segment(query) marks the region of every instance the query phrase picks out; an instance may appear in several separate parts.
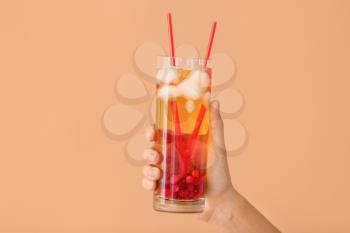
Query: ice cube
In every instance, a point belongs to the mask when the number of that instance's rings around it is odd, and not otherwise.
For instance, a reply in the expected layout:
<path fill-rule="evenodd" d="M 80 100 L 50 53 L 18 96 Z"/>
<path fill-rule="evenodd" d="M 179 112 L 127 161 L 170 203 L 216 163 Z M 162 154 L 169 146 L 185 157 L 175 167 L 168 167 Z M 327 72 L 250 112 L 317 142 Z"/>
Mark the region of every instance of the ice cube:
<path fill-rule="evenodd" d="M 209 76 L 206 72 L 202 70 L 196 69 L 197 70 L 193 70 L 188 76 L 188 79 L 196 80 L 199 84 L 202 90 L 206 89 L 209 85 Z"/>
<path fill-rule="evenodd" d="M 157 94 L 158 97 L 163 99 L 166 100 L 169 98 L 175 98 L 181 95 L 181 93 L 178 87 L 177 86 L 169 85 L 164 85 L 158 89 Z"/>
<path fill-rule="evenodd" d="M 157 73 L 156 78 L 158 83 L 161 82 L 166 84 L 173 83 L 179 82 L 178 81 L 178 73 L 176 69 L 170 68 L 166 68 L 164 69 L 160 69 Z"/>
<path fill-rule="evenodd" d="M 183 95 L 187 98 L 192 99 L 196 99 L 200 98 L 201 94 L 201 90 L 198 82 L 194 79 L 186 79 L 183 81 L 177 86 Z"/>

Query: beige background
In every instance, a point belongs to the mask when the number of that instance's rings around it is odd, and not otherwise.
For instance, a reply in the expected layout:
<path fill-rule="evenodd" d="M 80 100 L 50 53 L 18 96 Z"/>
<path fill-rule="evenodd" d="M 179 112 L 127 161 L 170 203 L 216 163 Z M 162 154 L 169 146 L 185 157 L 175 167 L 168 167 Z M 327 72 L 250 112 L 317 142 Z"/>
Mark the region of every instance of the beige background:
<path fill-rule="evenodd" d="M 121 1 L 114 0 L 88 1 L 0 1 L 0 219 L 0 232 L 194 232 L 216 232 L 216 228 L 197 221 L 193 216 L 155 213 L 151 207 L 151 194 L 141 189 L 141 168 L 129 164 L 123 155 L 123 143 L 107 138 L 101 129 L 102 112 L 115 101 L 113 86 L 118 76 L 133 69 L 131 57 L 135 48 L 146 40 L 166 45 L 167 41 L 164 19 L 165 12 L 171 10 L 176 18 L 176 35 L 178 43 L 196 44 L 203 52 L 211 20 L 217 18 L 219 23 L 214 50 L 224 52 L 235 58 L 240 70 L 233 87 L 244 93 L 246 104 L 240 119 L 249 132 L 249 142 L 242 154 L 230 158 L 230 166 L 235 186 L 283 232 L 324 232 L 341 233 L 350 232 L 350 169 L 350 122 L 350 91 L 350 45 L 350 2 L 345 0 L 315 0 L 279 1 L 275 0 L 215 1 Z"/>

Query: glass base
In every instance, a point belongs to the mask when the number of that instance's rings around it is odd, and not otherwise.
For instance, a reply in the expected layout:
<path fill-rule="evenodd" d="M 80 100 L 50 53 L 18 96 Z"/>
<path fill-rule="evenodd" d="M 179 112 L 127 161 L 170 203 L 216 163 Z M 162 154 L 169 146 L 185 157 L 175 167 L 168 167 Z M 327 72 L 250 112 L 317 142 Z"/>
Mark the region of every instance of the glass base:
<path fill-rule="evenodd" d="M 198 213 L 203 212 L 204 209 L 205 199 L 203 198 L 195 200 L 173 200 L 162 198 L 159 196 L 154 195 L 153 202 L 153 208 L 158 211 L 176 213 Z"/>

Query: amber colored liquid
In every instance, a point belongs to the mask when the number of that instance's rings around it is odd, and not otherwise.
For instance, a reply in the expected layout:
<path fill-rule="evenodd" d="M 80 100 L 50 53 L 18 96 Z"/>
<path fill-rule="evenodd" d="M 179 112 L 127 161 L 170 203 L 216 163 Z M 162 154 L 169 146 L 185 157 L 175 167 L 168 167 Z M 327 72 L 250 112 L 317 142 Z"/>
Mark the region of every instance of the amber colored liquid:
<path fill-rule="evenodd" d="M 208 146 L 209 130 L 208 108 L 206 111 L 197 137 L 192 136 L 201 106 L 206 106 L 205 99 L 201 97 L 196 100 L 192 100 L 195 108 L 190 111 L 185 107 L 189 100 L 182 96 L 165 101 L 159 97 L 157 101 L 156 127 L 157 125 L 155 148 L 162 154 L 163 160 L 160 166 L 162 170 L 162 177 L 158 182 L 155 194 L 163 198 L 174 200 L 196 200 L 204 197 L 206 184 L 206 166 Z M 177 135 L 175 131 L 175 125 L 173 112 L 171 106 L 171 101 L 176 101 L 180 122 L 181 134 Z M 186 78 L 189 71 L 183 69 L 180 73 L 180 81 Z M 209 88 L 201 93 L 204 93 L 211 90 Z"/>

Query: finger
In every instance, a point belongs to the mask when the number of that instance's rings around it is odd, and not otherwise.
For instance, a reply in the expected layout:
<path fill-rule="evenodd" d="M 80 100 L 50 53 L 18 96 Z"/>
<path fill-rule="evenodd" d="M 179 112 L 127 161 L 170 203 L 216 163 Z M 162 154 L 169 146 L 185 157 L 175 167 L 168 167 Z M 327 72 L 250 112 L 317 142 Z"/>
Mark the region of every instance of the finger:
<path fill-rule="evenodd" d="M 151 164 L 155 165 L 159 163 L 161 159 L 160 154 L 156 151 L 152 149 L 147 149 L 144 151 L 144 155 L 143 155 L 145 160 L 150 164 Z"/>
<path fill-rule="evenodd" d="M 151 125 L 146 129 L 145 134 L 146 140 L 150 141 L 151 142 L 155 140 L 155 129 L 154 125 Z"/>
<path fill-rule="evenodd" d="M 158 180 L 160 177 L 160 169 L 156 167 L 148 165 L 145 165 L 143 171 L 144 174 L 147 179 L 154 181 Z"/>
<path fill-rule="evenodd" d="M 147 190 L 154 190 L 156 186 L 156 182 L 148 179 L 147 178 L 143 178 L 142 182 L 142 186 Z"/>
<path fill-rule="evenodd" d="M 211 102 L 210 109 L 210 121 L 212 136 L 213 147 L 214 151 L 222 155 L 226 154 L 224 135 L 224 127 L 220 112 L 220 106 L 218 101 L 216 100 L 215 100 Z"/>

